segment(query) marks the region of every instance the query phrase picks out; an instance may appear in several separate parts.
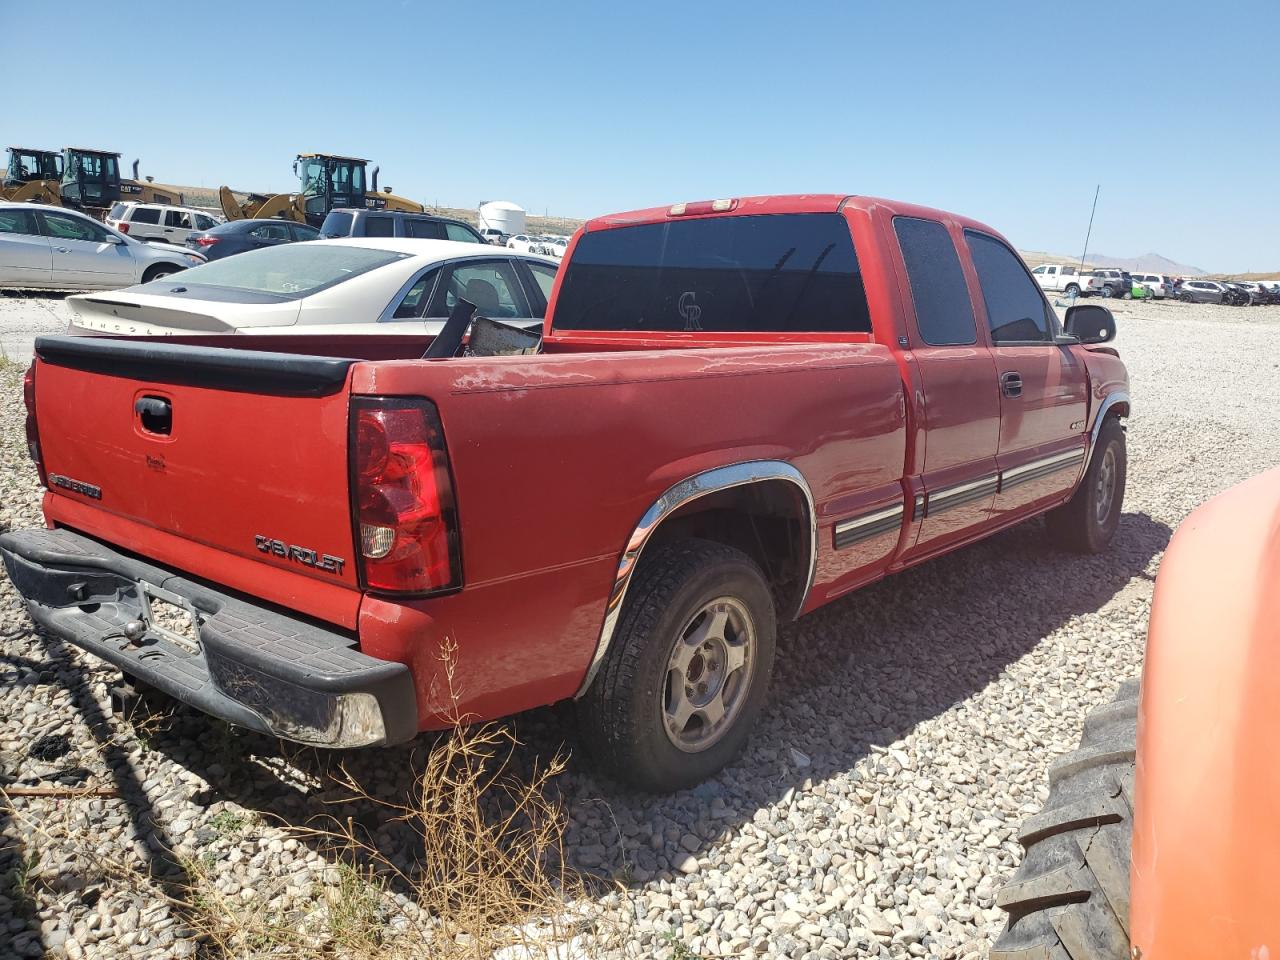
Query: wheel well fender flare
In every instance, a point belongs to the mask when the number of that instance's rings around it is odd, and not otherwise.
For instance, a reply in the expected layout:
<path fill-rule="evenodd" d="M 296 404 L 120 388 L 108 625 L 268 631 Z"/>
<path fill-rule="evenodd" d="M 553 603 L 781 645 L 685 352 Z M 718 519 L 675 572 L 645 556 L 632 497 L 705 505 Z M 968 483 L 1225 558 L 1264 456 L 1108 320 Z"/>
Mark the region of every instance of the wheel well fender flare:
<path fill-rule="evenodd" d="M 788 614 L 795 617 L 803 608 L 813 581 L 817 556 L 817 514 L 812 492 L 803 474 L 793 464 L 778 460 L 754 460 L 731 464 L 704 471 L 673 484 L 648 508 L 631 534 L 622 553 L 605 611 L 605 617 L 591 662 L 575 695 L 575 699 L 586 693 L 606 656 L 624 604 L 629 583 L 645 547 L 663 523 L 681 508 L 713 494 L 757 484 L 781 481 L 794 485 L 800 493 L 807 516 L 808 566 L 797 602 Z"/>

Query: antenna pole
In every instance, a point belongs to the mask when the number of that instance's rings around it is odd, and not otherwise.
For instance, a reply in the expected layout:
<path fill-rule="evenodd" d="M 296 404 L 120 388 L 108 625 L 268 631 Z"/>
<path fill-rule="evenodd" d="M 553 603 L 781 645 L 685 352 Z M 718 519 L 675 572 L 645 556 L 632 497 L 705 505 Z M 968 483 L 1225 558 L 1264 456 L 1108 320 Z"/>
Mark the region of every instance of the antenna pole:
<path fill-rule="evenodd" d="M 1084 249 L 1082 253 L 1080 264 L 1080 270 L 1083 271 L 1085 261 L 1093 222 L 1099 193 L 1100 193 L 1100 184 L 1096 187 L 1094 199 L 1085 240 Z"/>

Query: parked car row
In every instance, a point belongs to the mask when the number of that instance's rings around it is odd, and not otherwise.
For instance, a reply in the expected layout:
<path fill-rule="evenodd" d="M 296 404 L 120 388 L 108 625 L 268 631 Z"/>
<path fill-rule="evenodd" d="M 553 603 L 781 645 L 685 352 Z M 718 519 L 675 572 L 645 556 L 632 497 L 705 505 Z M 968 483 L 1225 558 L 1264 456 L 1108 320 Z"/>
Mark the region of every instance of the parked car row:
<path fill-rule="evenodd" d="M 506 246 L 520 251 L 554 257 L 558 259 L 563 257 L 568 245 L 569 238 L 560 236 L 518 235 L 507 241 Z"/>
<path fill-rule="evenodd" d="M 1242 306 L 1280 305 L 1280 281 L 1223 281 L 1203 279 L 1189 279 L 1182 281 L 1178 288 L 1177 298 L 1185 302 L 1208 303 Z"/>
<path fill-rule="evenodd" d="M 1072 264 L 1040 264 L 1030 271 L 1043 290 L 1061 292 L 1070 297 L 1085 297 L 1093 295 L 1127 299 L 1176 299 L 1186 302 L 1238 305 L 1267 305 L 1280 304 L 1280 281 L 1226 281 L 1184 278 L 1155 273 L 1134 273 L 1114 268 L 1086 270 Z"/>

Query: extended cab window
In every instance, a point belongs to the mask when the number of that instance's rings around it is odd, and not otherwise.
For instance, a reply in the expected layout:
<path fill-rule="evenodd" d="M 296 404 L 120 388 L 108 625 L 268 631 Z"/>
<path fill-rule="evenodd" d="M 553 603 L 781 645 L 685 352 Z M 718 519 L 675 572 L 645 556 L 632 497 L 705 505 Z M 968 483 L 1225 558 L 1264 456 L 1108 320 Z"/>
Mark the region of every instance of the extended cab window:
<path fill-rule="evenodd" d="M 554 324 L 557 329 L 616 331 L 798 332 L 870 332 L 871 324 L 860 270 L 846 221 L 835 213 L 738 216 L 686 219 L 587 232 L 580 238 L 561 286 Z"/>
<path fill-rule="evenodd" d="M 967 229 L 965 235 L 978 277 L 986 306 L 993 343 L 1049 342 L 1052 338 L 1048 309 L 1037 285 L 1029 276 L 1021 260 L 1005 245 L 992 237 Z"/>
<path fill-rule="evenodd" d="M 942 224 L 935 221 L 898 216 L 893 222 L 907 270 L 920 336 L 929 345 L 953 345 L 972 344 L 976 342 L 976 324 L 961 264 L 950 234 Z"/>

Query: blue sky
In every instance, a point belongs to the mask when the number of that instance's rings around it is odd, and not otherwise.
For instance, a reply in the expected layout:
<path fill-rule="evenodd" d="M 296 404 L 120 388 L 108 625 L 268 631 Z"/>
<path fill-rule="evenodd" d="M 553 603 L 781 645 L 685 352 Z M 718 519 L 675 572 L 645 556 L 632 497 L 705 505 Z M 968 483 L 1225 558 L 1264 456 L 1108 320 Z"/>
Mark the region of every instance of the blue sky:
<path fill-rule="evenodd" d="M 292 157 L 303 149 L 358 154 L 381 165 L 383 185 L 429 203 L 468 207 L 483 199 L 514 199 L 532 212 L 584 216 L 681 200 L 752 194 L 821 191 L 878 195 L 935 205 L 986 220 L 1023 248 L 1079 254 L 1096 183 L 1103 185 L 1090 250 L 1121 257 L 1155 252 L 1213 271 L 1280 270 L 1280 3 L 1157 3 L 736 3 L 648 0 L 640 5 L 541 0 L 517 2 L 265 2 L 61 4 L 53 37 L 44 5 L 0 0 L 6 34 L 0 59 L 1 128 L 8 144 L 101 146 L 119 151 L 162 181 L 272 191 L 290 189 Z"/>

